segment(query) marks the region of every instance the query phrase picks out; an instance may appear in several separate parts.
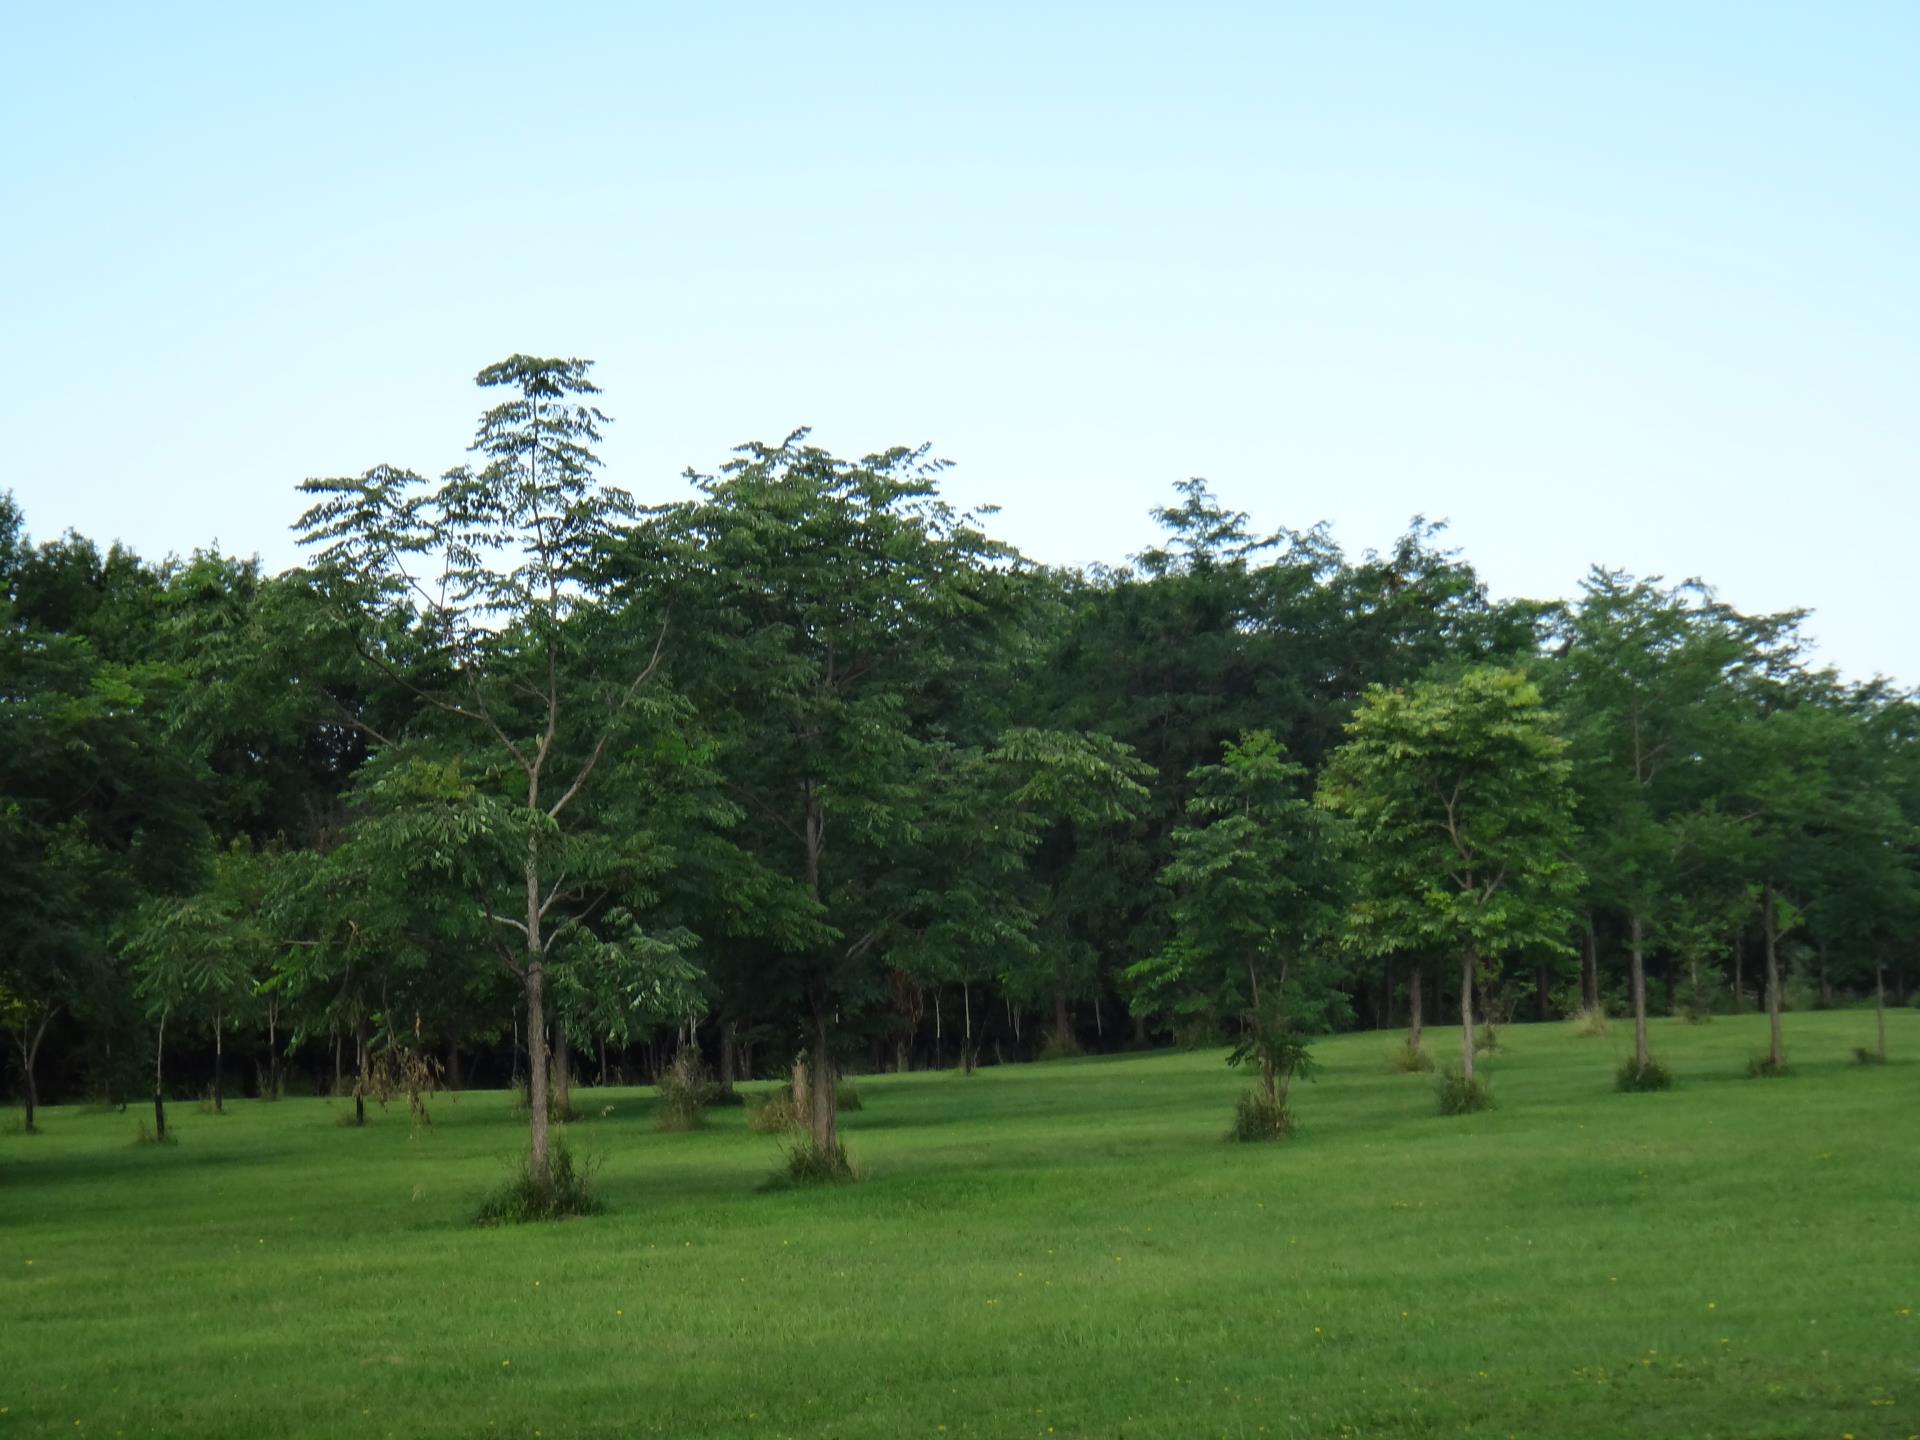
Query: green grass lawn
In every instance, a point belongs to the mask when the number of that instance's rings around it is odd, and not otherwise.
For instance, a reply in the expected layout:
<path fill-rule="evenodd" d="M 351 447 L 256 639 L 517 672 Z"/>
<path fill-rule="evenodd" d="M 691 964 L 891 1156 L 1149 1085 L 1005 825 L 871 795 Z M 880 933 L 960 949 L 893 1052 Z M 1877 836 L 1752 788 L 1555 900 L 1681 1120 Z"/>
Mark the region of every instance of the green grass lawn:
<path fill-rule="evenodd" d="M 842 1118 L 865 1183 L 826 1190 L 762 1191 L 778 1148 L 723 1110 L 702 1133 L 657 1134 L 649 1091 L 587 1091 L 569 1142 L 597 1160 L 607 1215 L 554 1226 L 480 1230 L 467 1219 L 524 1141 L 502 1093 L 439 1098 L 431 1131 L 411 1138 L 404 1104 L 348 1130 L 329 1101 L 236 1102 L 224 1119 L 176 1107 L 177 1147 L 133 1146 L 138 1115 L 50 1109 L 41 1135 L 0 1134 L 0 1434 L 416 1437 L 1381 1436 L 1888 1437 L 1920 1433 L 1920 1062 L 1920 1012 L 1889 1015 L 1893 1065 L 1856 1067 L 1850 1047 L 1872 1041 L 1870 1012 L 1787 1016 L 1791 1079 L 1743 1079 L 1765 1021 L 1656 1022 L 1654 1045 L 1677 1073 L 1672 1093 L 1622 1096 L 1610 1084 L 1630 1030 L 1579 1040 L 1563 1026 L 1513 1026 L 1489 1068 L 1499 1108 L 1467 1119 L 1435 1115 L 1430 1077 L 1387 1074 L 1383 1034 L 1325 1041 L 1319 1082 L 1298 1089 L 1299 1136 L 1263 1147 L 1221 1143 L 1241 1077 L 1208 1052 L 862 1079 L 866 1110 Z"/>

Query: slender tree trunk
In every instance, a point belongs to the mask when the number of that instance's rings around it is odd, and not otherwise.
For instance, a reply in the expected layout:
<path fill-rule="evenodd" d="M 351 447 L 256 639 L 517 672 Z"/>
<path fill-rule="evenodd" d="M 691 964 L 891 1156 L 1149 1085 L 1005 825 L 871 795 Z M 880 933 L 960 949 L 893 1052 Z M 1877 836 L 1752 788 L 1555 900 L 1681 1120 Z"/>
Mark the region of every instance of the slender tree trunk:
<path fill-rule="evenodd" d="M 1262 1057 L 1262 1078 L 1265 1095 L 1270 1104 L 1278 1106 L 1280 1099 L 1275 1068 L 1270 1058 Z"/>
<path fill-rule="evenodd" d="M 555 1113 L 564 1121 L 572 1118 L 571 1093 L 572 1078 L 570 1041 L 564 1024 L 556 1024 L 552 1057 Z"/>
<path fill-rule="evenodd" d="M 811 1089 L 809 1069 L 806 1052 L 795 1055 L 790 1074 L 790 1090 L 796 1117 L 804 1116 L 811 1121 Z"/>
<path fill-rule="evenodd" d="M 935 1000 L 935 1032 L 933 1064 L 935 1069 L 941 1068 L 943 1057 L 943 1027 L 941 997 L 941 990 L 937 985 L 934 992 Z"/>
<path fill-rule="evenodd" d="M 36 1133 L 36 1117 L 38 1105 L 37 1078 L 37 1058 L 42 1042 L 54 1016 L 54 1010 L 49 1010 L 41 1016 L 30 1037 L 24 1030 L 16 1031 L 16 1043 L 20 1052 L 22 1064 L 25 1113 L 24 1118 L 24 1133 Z"/>
<path fill-rule="evenodd" d="M 1543 963 L 1536 966 L 1536 1017 L 1539 1022 L 1547 1022 L 1550 1017 L 1550 1003 L 1548 967 Z"/>
<path fill-rule="evenodd" d="M 1883 963 L 1877 961 L 1875 994 L 1876 1006 L 1877 1054 L 1880 1061 L 1884 1063 L 1887 1057 L 1886 1047 L 1885 1000 L 1884 967 Z"/>
<path fill-rule="evenodd" d="M 610 1083 L 608 1066 L 607 1037 L 603 1034 L 597 1037 L 598 1068 L 596 1084 L 600 1087 L 607 1087 Z"/>
<path fill-rule="evenodd" d="M 721 1094 L 731 1096 L 734 1092 L 736 1080 L 735 1025 L 731 1019 L 722 1020 L 720 1031 L 719 1062 L 719 1074 L 718 1083 Z"/>
<path fill-rule="evenodd" d="M 1770 881 L 1763 889 L 1763 920 L 1766 993 L 1770 1038 L 1769 1060 L 1776 1070 L 1784 1065 L 1781 1013 L 1781 990 L 1778 967 L 1775 919 L 1775 895 Z"/>
<path fill-rule="evenodd" d="M 1148 1049 L 1150 1042 L 1145 1015 L 1133 1015 L 1132 1020 L 1132 1036 L 1133 1042 L 1137 1048 Z"/>
<path fill-rule="evenodd" d="M 1473 1079 L 1475 1054 L 1472 995 L 1476 956 L 1469 950 L 1462 960 L 1462 986 L 1460 1000 L 1460 1009 L 1462 1028 L 1462 1074 L 1468 1079 Z"/>
<path fill-rule="evenodd" d="M 333 1077 L 332 1094 L 338 1096 L 345 1092 L 342 1050 L 342 1035 L 337 1025 L 332 1031 L 333 1045 Z"/>
<path fill-rule="evenodd" d="M 224 1103 L 223 1090 L 224 1074 L 223 1017 L 216 1013 L 214 1020 L 214 1036 L 216 1044 L 216 1052 L 213 1079 L 213 1109 L 215 1114 L 224 1114 Z"/>
<path fill-rule="evenodd" d="M 356 1021 L 355 1035 L 356 1051 L 356 1078 L 353 1092 L 355 1104 L 355 1126 L 365 1126 L 365 1099 L 370 1087 L 370 1049 L 367 1019 L 363 1016 Z"/>
<path fill-rule="evenodd" d="M 1743 968 L 1745 939 L 1744 934 L 1736 934 L 1732 948 L 1732 988 L 1731 1007 L 1732 1013 L 1737 1015 L 1745 1012 L 1745 1001 Z"/>
<path fill-rule="evenodd" d="M 284 1090 L 283 1057 L 277 1039 L 277 1021 L 278 1001 L 269 1002 L 267 1013 L 269 1032 L 269 1062 L 268 1085 L 272 1100 L 281 1099 Z"/>
<path fill-rule="evenodd" d="M 838 1152 L 839 1144 L 837 1132 L 837 1074 L 831 1057 L 828 1019 L 824 1013 L 817 1013 L 815 1019 L 811 1069 L 811 1124 L 813 1144 L 821 1156 L 832 1156 Z"/>
<path fill-rule="evenodd" d="M 167 1015 L 163 1008 L 158 1024 L 156 1034 L 153 1100 L 157 1140 L 165 1141 L 166 1136 L 166 1125 L 163 1073 L 164 1035 Z"/>
<path fill-rule="evenodd" d="M 1643 925 L 1642 915 L 1636 910 L 1629 915 L 1630 980 L 1634 1020 L 1636 1070 L 1645 1070 L 1649 1063 Z"/>
<path fill-rule="evenodd" d="M 457 1092 L 463 1089 L 461 1066 L 461 1053 L 457 1040 L 448 1040 L 445 1065 L 446 1077 L 446 1088 L 450 1091 Z"/>
<path fill-rule="evenodd" d="M 1423 1042 L 1423 976 L 1421 963 L 1415 962 L 1410 967 L 1408 984 L 1410 1005 L 1408 1046 L 1417 1049 Z"/>
<path fill-rule="evenodd" d="M 1096 1038 L 1103 1041 L 1104 1035 L 1103 1018 L 1097 979 L 1096 980 L 1096 987 L 1093 997 L 1093 1008 L 1096 1025 Z"/>
<path fill-rule="evenodd" d="M 1063 1042 L 1070 1038 L 1072 1028 L 1066 993 L 1064 989 L 1057 989 L 1054 998 L 1054 1023 L 1055 1033 Z"/>
<path fill-rule="evenodd" d="M 1597 957 L 1597 940 L 1590 915 L 1585 925 L 1582 955 L 1582 985 L 1584 1006 L 1588 1009 L 1599 1009 L 1600 1003 Z"/>
<path fill-rule="evenodd" d="M 1383 1000 L 1377 1028 L 1386 1029 L 1393 1028 L 1395 1023 L 1395 981 L 1394 958 L 1390 952 L 1384 960 Z"/>
<path fill-rule="evenodd" d="M 1827 963 L 1826 949 L 1823 944 L 1818 950 L 1818 1009 L 1829 1010 L 1833 1008 L 1834 1001 Z"/>

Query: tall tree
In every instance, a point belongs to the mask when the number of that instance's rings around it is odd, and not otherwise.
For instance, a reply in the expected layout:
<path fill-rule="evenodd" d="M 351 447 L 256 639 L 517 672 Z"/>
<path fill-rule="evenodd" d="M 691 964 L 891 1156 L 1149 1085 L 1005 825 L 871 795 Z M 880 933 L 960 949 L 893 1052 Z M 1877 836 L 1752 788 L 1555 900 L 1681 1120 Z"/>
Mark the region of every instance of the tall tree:
<path fill-rule="evenodd" d="M 810 1062 L 811 1142 L 830 1166 L 841 1163 L 835 1109 L 835 1016 L 879 1003 L 886 971 L 882 961 L 917 892 L 901 883 L 902 857 L 921 841 L 915 828 L 933 789 L 921 783 L 950 739 L 951 716 L 929 703 L 992 663 L 1009 620 L 1013 555 L 937 498 L 938 463 L 921 450 L 898 448 L 850 462 L 809 443 L 803 430 L 776 445 L 749 444 L 716 475 L 693 475 L 698 499 L 661 509 L 631 535 L 622 566 L 634 585 L 631 613 L 649 614 L 657 576 L 683 624 L 697 625 L 703 644 L 675 653 L 673 674 L 718 736 L 717 763 L 745 817 L 741 832 L 763 874 L 761 921 L 773 948 L 761 985 L 795 1022 Z"/>
<path fill-rule="evenodd" d="M 1480 667 L 1452 681 L 1422 681 L 1402 691 L 1370 689 L 1322 778 L 1322 802 L 1350 819 L 1359 897 L 1351 911 L 1355 943 L 1369 951 L 1437 951 L 1455 956 L 1461 973 L 1462 1074 L 1474 1077 L 1473 992 L 1485 966 L 1511 953 L 1562 949 L 1573 918 L 1568 904 L 1582 877 L 1571 855 L 1574 837 L 1568 760 L 1538 688 L 1520 672 Z"/>
<path fill-rule="evenodd" d="M 661 632 L 643 639 L 633 657 L 587 651 L 573 616 L 604 587 L 598 562 L 617 523 L 633 513 L 628 495 L 598 482 L 595 446 L 608 419 L 591 401 L 590 361 L 514 356 L 480 371 L 476 384 L 511 394 L 482 415 L 471 449 L 481 463 L 454 467 L 433 484 L 412 472 L 381 465 L 357 478 L 306 481 L 301 488 L 317 500 L 297 524 L 302 543 L 317 549 L 318 563 L 353 587 L 364 611 L 351 621 L 367 662 L 407 689 L 438 728 L 476 750 L 476 772 L 496 767 L 518 779 L 511 801 L 479 785 L 463 793 L 471 806 L 442 839 L 450 842 L 461 824 L 489 827 L 519 851 L 513 874 L 476 875 L 476 893 L 490 923 L 508 935 L 500 950 L 523 986 L 529 1054 L 531 1170 L 543 1181 L 549 1174 L 546 972 L 554 940 L 608 898 L 574 838 L 588 796 L 659 663 Z M 398 654 L 391 637 L 403 630 L 414 653 Z"/>

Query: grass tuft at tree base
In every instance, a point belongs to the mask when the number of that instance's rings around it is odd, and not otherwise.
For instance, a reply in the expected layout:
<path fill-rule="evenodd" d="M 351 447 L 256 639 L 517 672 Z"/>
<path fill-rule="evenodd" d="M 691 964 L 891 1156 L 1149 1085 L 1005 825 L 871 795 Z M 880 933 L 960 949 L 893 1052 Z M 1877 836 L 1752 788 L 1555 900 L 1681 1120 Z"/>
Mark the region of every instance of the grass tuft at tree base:
<path fill-rule="evenodd" d="M 850 1081 L 840 1080 L 836 1085 L 836 1109 L 841 1112 L 855 1112 L 864 1110 L 864 1101 L 860 1090 Z"/>
<path fill-rule="evenodd" d="M 1493 1102 L 1489 1087 L 1477 1076 L 1468 1076 L 1456 1069 L 1443 1073 L 1436 1088 L 1439 1113 L 1445 1117 L 1475 1113 L 1491 1109 Z"/>
<path fill-rule="evenodd" d="M 1658 1059 L 1650 1056 L 1644 1066 L 1638 1063 L 1635 1057 L 1629 1056 L 1616 1071 L 1616 1089 L 1624 1093 L 1635 1093 L 1665 1091 L 1673 1087 L 1673 1078 L 1670 1070 Z"/>
<path fill-rule="evenodd" d="M 556 1139 L 550 1147 L 548 1175 L 542 1176 L 535 1171 L 530 1153 L 519 1161 L 507 1183 L 484 1199 L 474 1219 L 480 1225 L 508 1225 L 553 1221 L 597 1215 L 604 1211 L 604 1204 L 592 1193 L 590 1164 L 576 1164 L 564 1141 Z"/>
<path fill-rule="evenodd" d="M 1049 1033 L 1036 1058 L 1040 1063 L 1084 1057 L 1085 1050 L 1071 1033 L 1056 1030 Z"/>
<path fill-rule="evenodd" d="M 822 1149 L 809 1134 L 798 1139 L 786 1148 L 782 1167 L 774 1177 L 775 1186 L 806 1186 L 854 1182 L 860 1178 L 858 1170 L 852 1165 L 843 1145 L 838 1143 Z"/>
<path fill-rule="evenodd" d="M 796 1128 L 800 1121 L 788 1086 L 780 1085 L 760 1095 L 747 1097 L 745 1118 L 748 1131 L 758 1134 L 780 1134 Z"/>
<path fill-rule="evenodd" d="M 1236 1102 L 1235 1114 L 1227 1138 L 1237 1142 L 1255 1142 L 1285 1139 L 1293 1133 L 1294 1119 L 1285 1103 L 1269 1097 L 1261 1089 L 1253 1088 L 1243 1092 Z"/>
<path fill-rule="evenodd" d="M 1609 1022 L 1604 1007 L 1590 1006 L 1581 1009 L 1570 1017 L 1569 1024 L 1573 1034 L 1582 1038 L 1601 1038 L 1607 1034 Z"/>
<path fill-rule="evenodd" d="M 1856 1047 L 1854 1051 L 1856 1063 L 1865 1066 L 1886 1065 L 1886 1057 L 1875 1050 L 1865 1047 Z"/>
<path fill-rule="evenodd" d="M 1746 1073 L 1748 1078 L 1784 1078 L 1792 1074 L 1784 1058 L 1776 1063 L 1768 1053 L 1754 1056 L 1749 1060 Z"/>
<path fill-rule="evenodd" d="M 1435 1062 L 1430 1052 L 1423 1046 L 1414 1044 L 1410 1041 L 1404 1041 L 1388 1050 L 1386 1058 L 1389 1073 L 1432 1073 L 1435 1069 Z"/>

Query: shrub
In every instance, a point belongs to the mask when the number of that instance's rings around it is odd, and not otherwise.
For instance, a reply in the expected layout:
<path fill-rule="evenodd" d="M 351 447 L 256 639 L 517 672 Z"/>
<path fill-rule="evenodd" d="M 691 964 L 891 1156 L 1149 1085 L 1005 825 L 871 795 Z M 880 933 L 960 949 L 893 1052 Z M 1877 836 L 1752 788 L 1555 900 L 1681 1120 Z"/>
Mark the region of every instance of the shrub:
<path fill-rule="evenodd" d="M 158 1144 L 171 1146 L 177 1144 L 177 1133 L 170 1128 L 164 1135 L 157 1135 L 147 1122 L 143 1121 L 138 1124 L 137 1132 L 133 1143 L 137 1146 Z"/>
<path fill-rule="evenodd" d="M 1390 1048 L 1386 1055 L 1388 1070 L 1392 1073 L 1431 1073 L 1435 1068 L 1435 1063 L 1431 1054 L 1422 1046 L 1413 1044 L 1410 1040 L 1403 1040 L 1400 1044 Z"/>
<path fill-rule="evenodd" d="M 836 1110 L 841 1112 L 860 1111 L 864 1109 L 864 1102 L 860 1091 L 852 1082 L 839 1079 L 836 1083 Z"/>
<path fill-rule="evenodd" d="M 759 1096 L 749 1096 L 746 1103 L 746 1124 L 751 1132 L 761 1134 L 778 1134 L 797 1128 L 800 1122 L 789 1085 L 781 1084 Z"/>
<path fill-rule="evenodd" d="M 697 1051 L 683 1046 L 659 1078 L 657 1087 L 661 1103 L 657 1127 L 664 1131 L 688 1131 L 704 1126 L 704 1108 L 711 1100 L 713 1087 L 704 1070 Z"/>
<path fill-rule="evenodd" d="M 1048 1035 L 1037 1056 L 1038 1061 L 1044 1062 L 1078 1058 L 1086 1052 L 1071 1032 L 1055 1030 Z"/>
<path fill-rule="evenodd" d="M 809 1135 L 795 1141 L 786 1148 L 783 1168 L 775 1177 L 776 1183 L 799 1185 L 852 1182 L 859 1178 L 842 1145 L 837 1143 L 825 1149 L 818 1146 Z"/>
<path fill-rule="evenodd" d="M 1236 1104 L 1233 1122 L 1228 1134 L 1229 1139 L 1242 1142 L 1279 1140 L 1289 1136 L 1293 1129 L 1293 1119 L 1286 1103 L 1270 1097 L 1260 1088 L 1252 1088 L 1242 1093 Z"/>
<path fill-rule="evenodd" d="M 1751 1057 L 1747 1069 L 1747 1078 L 1782 1078 L 1791 1073 L 1784 1059 L 1776 1064 L 1769 1054 Z"/>
<path fill-rule="evenodd" d="M 565 1142 L 555 1139 L 550 1151 L 549 1175 L 541 1176 L 535 1172 L 530 1155 L 521 1158 L 505 1185 L 484 1199 L 475 1217 L 477 1223 L 489 1225 L 551 1221 L 600 1214 L 605 1206 L 591 1191 L 591 1164 L 576 1164 Z"/>
<path fill-rule="evenodd" d="M 1634 1057 L 1629 1056 L 1616 1072 L 1616 1089 L 1626 1093 L 1664 1091 L 1672 1088 L 1673 1080 L 1670 1070 L 1659 1060 L 1650 1056 L 1643 1067 Z"/>
<path fill-rule="evenodd" d="M 1604 1037 L 1608 1030 L 1608 1019 L 1604 1007 L 1595 1006 L 1581 1008 L 1570 1018 L 1570 1024 L 1576 1036 L 1584 1038 L 1595 1038 Z"/>
<path fill-rule="evenodd" d="M 1493 1054 L 1499 1051 L 1498 1033 L 1491 1023 L 1478 1026 L 1474 1033 L 1475 1054 Z"/>
<path fill-rule="evenodd" d="M 1436 1090 L 1439 1112 L 1443 1115 L 1450 1116 L 1474 1113 L 1492 1108 L 1492 1097 L 1486 1084 L 1477 1077 L 1468 1076 L 1457 1070 L 1450 1070 L 1441 1076 Z"/>
<path fill-rule="evenodd" d="M 1883 1065 L 1887 1063 L 1885 1057 L 1876 1050 L 1865 1047 L 1856 1047 L 1854 1051 L 1856 1062 L 1861 1065 Z"/>

